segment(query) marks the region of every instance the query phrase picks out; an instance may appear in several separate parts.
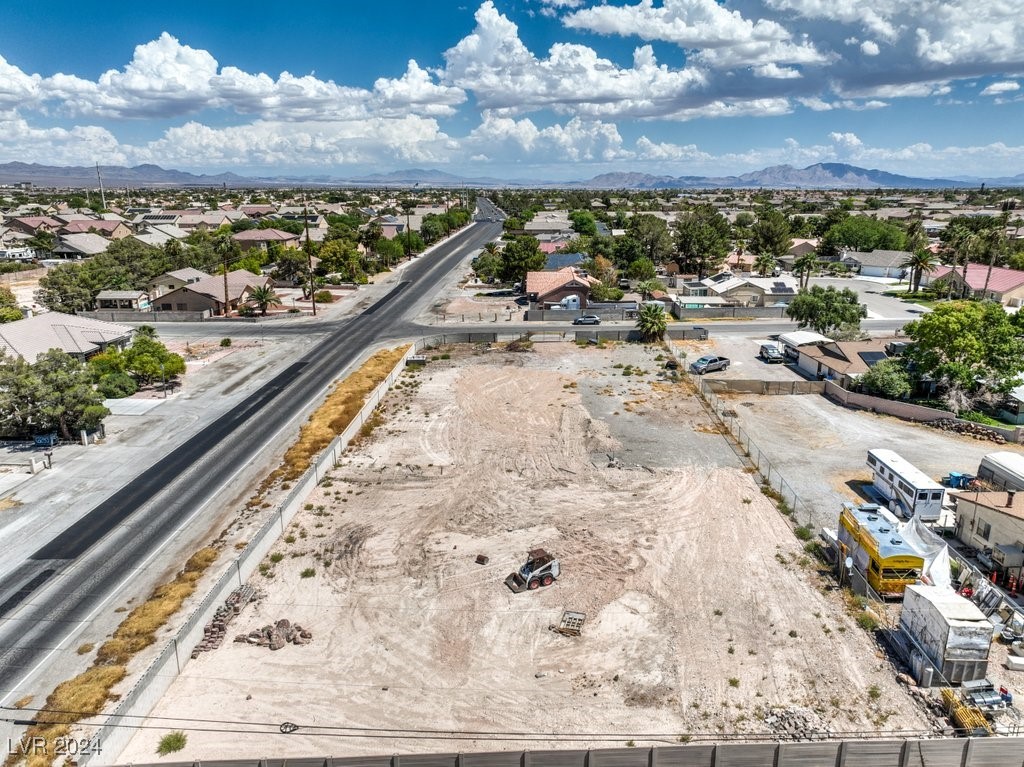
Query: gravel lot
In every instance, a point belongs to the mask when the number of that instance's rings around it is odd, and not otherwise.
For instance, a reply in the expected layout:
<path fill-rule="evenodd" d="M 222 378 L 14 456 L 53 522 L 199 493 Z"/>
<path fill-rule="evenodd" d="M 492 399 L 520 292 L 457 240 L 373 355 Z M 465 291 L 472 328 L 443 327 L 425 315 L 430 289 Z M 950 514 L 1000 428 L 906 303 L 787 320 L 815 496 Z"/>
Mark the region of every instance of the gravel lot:
<path fill-rule="evenodd" d="M 786 521 L 759 491 L 688 386 L 660 376 L 656 350 L 634 345 L 599 348 L 544 342 L 525 354 L 459 347 L 418 373 L 407 373 L 385 401 L 383 421 L 317 489 L 253 582 L 267 595 L 238 618 L 229 633 L 244 633 L 285 616 L 313 632 L 312 644 L 278 650 L 230 642 L 190 663 L 153 712 L 154 716 L 296 722 L 300 730 L 285 736 L 259 731 L 236 736 L 192 731 L 178 761 L 235 757 L 243 737 L 246 752 L 282 756 L 522 749 L 522 742 L 497 736 L 453 741 L 407 733 L 352 733 L 340 740 L 306 725 L 538 733 L 528 748 L 622 744 L 634 734 L 638 746 L 688 732 L 774 733 L 765 718 L 773 708 L 800 709 L 813 728 L 838 732 L 928 728 L 928 718 L 897 683 L 869 635 L 856 627 L 836 593 L 825 590 Z M 560 557 L 564 573 L 553 587 L 513 595 L 501 581 L 537 545 Z M 166 726 L 153 718 L 118 759 L 123 763 L 149 760 Z M 566 608 L 587 613 L 581 638 L 566 638 L 549 630 Z M 545 732 L 577 737 L 573 741 L 549 739 Z"/>
<path fill-rule="evenodd" d="M 854 490 L 858 484 L 870 481 L 871 475 L 866 464 L 867 449 L 883 447 L 894 450 L 931 477 L 940 479 L 952 470 L 975 473 L 982 456 L 997 450 L 1020 450 L 1020 446 L 996 444 L 956 435 L 882 415 L 844 408 L 819 395 L 785 396 L 767 396 L 727 393 L 723 398 L 729 401 L 742 427 L 803 500 L 815 509 L 815 525 L 835 528 L 842 500 L 862 500 Z"/>

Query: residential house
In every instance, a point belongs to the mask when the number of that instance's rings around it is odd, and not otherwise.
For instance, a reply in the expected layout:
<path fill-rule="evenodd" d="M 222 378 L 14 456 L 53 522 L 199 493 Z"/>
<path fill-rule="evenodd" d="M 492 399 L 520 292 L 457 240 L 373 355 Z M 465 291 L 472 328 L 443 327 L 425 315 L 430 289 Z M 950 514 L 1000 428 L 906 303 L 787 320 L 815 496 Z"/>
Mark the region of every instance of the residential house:
<path fill-rule="evenodd" d="M 299 235 L 272 228 L 266 229 L 255 229 L 245 230 L 232 235 L 232 239 L 236 241 L 241 249 L 245 251 L 256 248 L 265 252 L 271 243 L 293 248 L 299 247 L 301 239 Z"/>
<path fill-rule="evenodd" d="M 530 301 L 540 305 L 557 303 L 571 295 L 579 295 L 581 308 L 586 308 L 590 290 L 594 284 L 599 284 L 599 280 L 572 267 L 567 267 L 554 271 L 547 271 L 527 272 L 524 292 Z"/>
<path fill-rule="evenodd" d="M 578 267 L 588 260 L 587 254 L 581 253 L 552 253 L 547 255 L 543 271 L 557 271 L 569 267 Z"/>
<path fill-rule="evenodd" d="M 1019 581 L 1024 560 L 1024 492 L 1004 491 L 969 491 L 949 492 L 955 504 L 955 535 L 960 541 L 981 553 L 985 569 L 1005 578 L 1012 576 Z"/>
<path fill-rule="evenodd" d="M 7 220 L 4 224 L 10 229 L 22 232 L 28 235 L 33 236 L 41 232 L 55 232 L 62 226 L 62 222 L 48 216 L 26 216 L 24 217 L 18 217 Z"/>
<path fill-rule="evenodd" d="M 58 234 L 72 234 L 93 232 L 111 240 L 116 240 L 131 236 L 132 230 L 124 222 L 111 220 L 101 220 L 85 218 L 71 221 L 67 223 L 58 230 Z"/>
<path fill-rule="evenodd" d="M 136 234 L 132 235 L 132 237 L 142 243 L 156 247 L 161 247 L 173 240 L 182 240 L 189 236 L 187 232 L 172 224 L 155 224 L 146 226 L 144 230 Z"/>
<path fill-rule="evenodd" d="M 962 266 L 954 270 L 948 266 L 942 266 L 927 276 L 927 282 L 923 279 L 921 284 L 930 284 L 939 279 L 947 279 L 953 283 L 953 296 L 960 298 L 990 299 L 1011 307 L 1021 307 L 1024 303 L 1024 271 L 1015 270 L 1001 267 L 989 267 L 983 264 L 969 263 L 967 267 L 967 275 L 965 281 Z"/>
<path fill-rule="evenodd" d="M 111 241 L 96 233 L 87 232 L 73 234 L 59 235 L 58 243 L 53 249 L 53 255 L 67 259 L 82 259 L 104 253 L 112 245 Z"/>
<path fill-rule="evenodd" d="M 97 310 L 114 310 L 146 312 L 151 310 L 149 295 L 143 291 L 131 290 L 105 290 L 99 292 L 96 297 Z"/>
<path fill-rule="evenodd" d="M 156 298 L 189 285 L 211 277 L 208 273 L 189 267 L 168 272 L 156 278 L 147 286 L 151 297 Z"/>
<path fill-rule="evenodd" d="M 819 244 L 819 239 L 815 238 L 807 239 L 795 238 L 791 240 L 791 245 L 787 252 L 787 255 L 796 258 L 816 251 Z"/>
<path fill-rule="evenodd" d="M 253 219 L 257 219 L 277 213 L 277 206 L 266 204 L 251 204 L 240 206 L 239 210 L 248 217 Z"/>
<path fill-rule="evenodd" d="M 814 346 L 826 343 L 833 343 L 833 340 L 813 331 L 797 330 L 779 336 L 778 340 L 786 357 L 794 362 L 798 361 L 801 350 L 805 347 Z"/>
<path fill-rule="evenodd" d="M 379 224 L 383 237 L 387 239 L 391 240 L 404 233 L 405 229 L 405 221 L 397 216 L 391 215 L 383 215 L 375 218 L 370 222 Z"/>
<path fill-rule="evenodd" d="M 905 251 L 879 250 L 864 252 L 847 252 L 839 261 L 862 276 L 905 279 L 907 275 L 908 269 L 902 265 L 913 255 Z"/>
<path fill-rule="evenodd" d="M 1018 425 L 1024 425 L 1024 384 L 1015 388 L 1008 393 L 998 408 L 998 416 L 1001 420 Z"/>
<path fill-rule="evenodd" d="M 79 359 L 84 360 L 111 347 L 120 348 L 127 346 L 135 329 L 131 327 L 58 312 L 46 312 L 28 318 L 0 325 L 0 349 L 13 356 L 20 357 L 31 363 L 35 362 L 39 355 L 51 349 L 59 349 Z"/>
<path fill-rule="evenodd" d="M 224 275 L 211 276 L 186 285 L 162 295 L 154 301 L 154 311 L 200 312 L 208 311 L 215 315 L 225 315 L 225 296 L 227 313 L 234 311 L 246 300 L 249 292 L 255 287 L 262 287 L 270 284 L 270 278 L 265 275 L 255 275 L 245 270 L 236 270 L 228 273 L 226 291 Z"/>
<path fill-rule="evenodd" d="M 763 307 L 788 303 L 796 294 L 798 287 L 797 279 L 789 276 L 771 277 L 739 277 L 729 272 L 721 272 L 698 282 L 694 281 L 685 281 L 682 285 L 681 295 L 688 298 L 694 296 L 719 297 L 722 305 L 753 307 Z M 681 284 L 676 279 L 676 286 Z"/>
<path fill-rule="evenodd" d="M 851 388 L 859 377 L 880 361 L 888 358 L 885 339 L 873 339 L 865 341 L 837 342 L 831 341 L 814 345 L 805 345 L 797 348 L 797 367 L 809 376 L 818 380 L 832 380 L 844 388 Z"/>
<path fill-rule="evenodd" d="M 227 212 L 215 212 L 213 213 L 184 214 L 179 216 L 176 222 L 159 222 L 162 223 L 174 223 L 182 229 L 189 232 L 206 230 L 207 231 L 219 229 L 221 226 L 230 225 L 232 222 L 232 218 Z"/>

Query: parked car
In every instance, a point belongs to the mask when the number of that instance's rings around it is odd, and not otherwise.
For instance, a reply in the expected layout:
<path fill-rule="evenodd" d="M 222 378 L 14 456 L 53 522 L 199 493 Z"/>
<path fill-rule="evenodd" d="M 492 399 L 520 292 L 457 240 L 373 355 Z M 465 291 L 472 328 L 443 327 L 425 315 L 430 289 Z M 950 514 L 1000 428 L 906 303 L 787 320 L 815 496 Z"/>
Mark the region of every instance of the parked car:
<path fill-rule="evenodd" d="M 601 321 L 600 317 L 593 315 L 583 315 L 572 320 L 572 325 L 600 325 Z"/>
<path fill-rule="evenodd" d="M 781 350 L 776 344 L 761 344 L 758 355 L 765 363 L 783 363 L 785 358 Z"/>
<path fill-rule="evenodd" d="M 727 369 L 730 363 L 729 358 L 711 355 L 704 355 L 691 364 L 691 371 L 697 374 L 704 374 L 704 373 Z"/>

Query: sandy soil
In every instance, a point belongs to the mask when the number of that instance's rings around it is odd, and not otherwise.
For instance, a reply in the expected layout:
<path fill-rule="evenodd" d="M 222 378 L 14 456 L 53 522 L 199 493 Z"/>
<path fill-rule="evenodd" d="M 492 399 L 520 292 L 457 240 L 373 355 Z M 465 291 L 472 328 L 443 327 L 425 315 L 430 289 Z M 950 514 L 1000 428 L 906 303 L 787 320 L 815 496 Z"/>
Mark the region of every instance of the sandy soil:
<path fill-rule="evenodd" d="M 154 716 L 307 725 L 292 735 L 189 732 L 188 745 L 174 760 L 238 758 L 242 753 L 281 756 L 515 749 L 525 745 L 507 733 L 538 733 L 528 748 L 674 741 L 681 732 L 771 732 L 763 717 L 773 707 L 805 707 L 818 728 L 836 731 L 928 729 L 930 722 L 898 685 L 887 661 L 821 583 L 786 522 L 745 473 L 690 391 L 657 375 L 656 351 L 634 346 L 582 349 L 570 344 L 538 344 L 530 354 L 462 349 L 405 377 L 385 402 L 385 420 L 313 495 L 254 582 L 267 596 L 236 619 L 229 633 L 243 633 L 285 616 L 313 631 L 313 643 L 277 651 L 230 643 L 191 662 L 154 711 Z M 564 573 L 553 587 L 514 595 L 501 581 L 537 545 L 558 555 Z M 176 724 L 152 718 L 118 761 L 151 761 L 158 739 Z M 581 638 L 566 638 L 549 630 L 566 608 L 588 614 Z M 414 738 L 404 728 L 497 732 L 506 737 Z M 404 729 L 400 733 L 310 730 L 308 726 Z"/>

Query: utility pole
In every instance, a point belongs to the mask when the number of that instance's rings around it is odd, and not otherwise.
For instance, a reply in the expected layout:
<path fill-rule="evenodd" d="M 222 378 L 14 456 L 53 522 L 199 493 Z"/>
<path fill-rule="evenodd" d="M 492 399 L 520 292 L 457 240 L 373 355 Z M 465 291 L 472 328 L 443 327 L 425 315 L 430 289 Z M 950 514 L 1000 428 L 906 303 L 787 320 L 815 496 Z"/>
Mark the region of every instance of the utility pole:
<path fill-rule="evenodd" d="M 229 294 L 228 271 L 228 263 L 229 250 L 225 246 L 223 254 L 223 276 L 224 298 L 224 316 L 225 318 L 229 316 Z"/>
<path fill-rule="evenodd" d="M 99 184 L 99 188 L 101 197 L 101 205 L 104 210 L 106 209 L 105 195 L 102 182 L 99 166 L 97 161 L 96 166 L 96 170 Z"/>
<path fill-rule="evenodd" d="M 313 271 L 312 254 L 309 231 L 308 218 L 308 211 L 305 194 L 303 194 L 304 225 L 305 227 L 305 249 L 307 254 L 310 290 L 310 295 L 312 306 L 313 317 L 317 316 L 317 311 L 315 295 L 315 288 Z"/>

